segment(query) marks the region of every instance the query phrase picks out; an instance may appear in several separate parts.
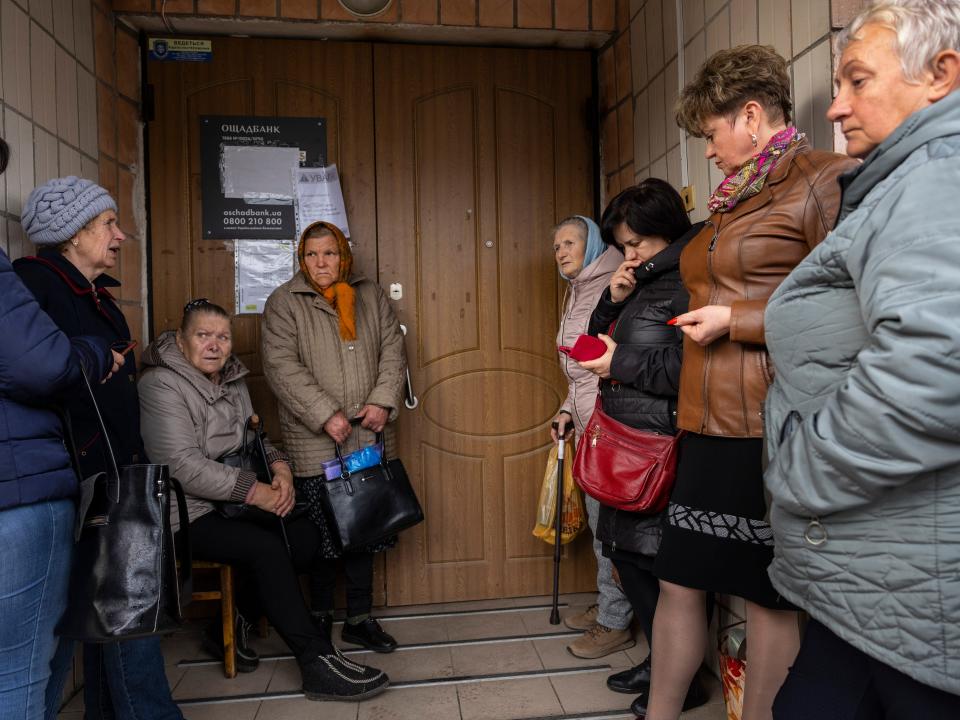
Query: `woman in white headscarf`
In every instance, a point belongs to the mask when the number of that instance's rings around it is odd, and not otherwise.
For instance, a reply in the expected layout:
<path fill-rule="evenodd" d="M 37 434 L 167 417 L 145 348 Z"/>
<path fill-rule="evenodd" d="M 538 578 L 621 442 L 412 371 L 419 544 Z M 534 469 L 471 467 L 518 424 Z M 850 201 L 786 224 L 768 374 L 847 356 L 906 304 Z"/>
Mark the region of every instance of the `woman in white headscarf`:
<path fill-rule="evenodd" d="M 560 275 L 569 283 L 557 339 L 558 346 L 573 346 L 579 336 L 586 333 L 592 313 L 611 276 L 624 260 L 618 248 L 603 244 L 599 228 L 594 221 L 584 216 L 574 215 L 561 220 L 551 232 L 552 245 Z M 630 603 L 613 579 L 611 562 L 602 556 L 600 543 L 594 539 L 594 550 L 598 564 L 597 584 L 599 594 L 598 603 L 590 606 L 585 612 L 565 618 L 565 624 L 572 629 L 585 631 L 567 649 L 577 657 L 595 659 L 634 645 L 629 628 L 632 617 Z M 583 369 L 573 360 L 561 353 L 560 362 L 568 382 L 568 393 L 554 421 L 551 436 L 554 442 L 573 431 L 579 436 L 593 411 L 598 390 L 597 377 L 591 372 Z M 586 503 L 591 531 L 595 531 L 599 508 L 597 501 L 587 495 Z"/>

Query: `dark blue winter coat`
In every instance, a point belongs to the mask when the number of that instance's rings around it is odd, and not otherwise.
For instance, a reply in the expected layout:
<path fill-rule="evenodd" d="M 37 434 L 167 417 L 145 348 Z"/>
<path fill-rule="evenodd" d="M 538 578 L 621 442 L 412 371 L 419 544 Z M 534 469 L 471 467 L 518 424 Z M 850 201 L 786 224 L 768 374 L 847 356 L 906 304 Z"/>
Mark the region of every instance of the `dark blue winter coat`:
<path fill-rule="evenodd" d="M 77 488 L 77 481 L 65 445 L 62 425 L 54 403 L 82 390 L 81 363 L 94 382 L 106 375 L 112 363 L 108 342 L 96 338 L 80 337 L 70 340 L 42 310 L 31 293 L 17 277 L 6 254 L 0 249 L 0 396 L 0 510 L 42 501 L 73 497 Z"/>
<path fill-rule="evenodd" d="M 97 336 L 114 345 L 122 345 L 130 340 L 130 334 L 125 318 L 107 288 L 119 286 L 119 282 L 102 273 L 92 285 L 74 265 L 53 248 L 42 248 L 36 258 L 22 258 L 14 262 L 16 272 L 59 328 L 70 338 L 85 335 Z M 139 400 L 137 392 L 135 354 L 129 353 L 122 368 L 105 384 L 93 384 L 94 392 L 118 465 L 146 462 L 139 426 Z M 93 406 L 87 396 L 77 394 L 66 404 L 79 454 L 80 470 L 83 478 L 110 468 L 108 456 Z"/>

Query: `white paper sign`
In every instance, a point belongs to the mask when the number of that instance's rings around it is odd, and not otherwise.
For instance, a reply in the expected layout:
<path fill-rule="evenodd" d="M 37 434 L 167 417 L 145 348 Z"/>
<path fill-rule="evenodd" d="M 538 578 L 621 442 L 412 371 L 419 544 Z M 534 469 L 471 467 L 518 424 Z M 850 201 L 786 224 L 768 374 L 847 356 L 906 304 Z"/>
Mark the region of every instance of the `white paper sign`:
<path fill-rule="evenodd" d="M 320 168 L 297 168 L 293 170 L 298 237 L 302 234 L 304 228 L 314 222 L 321 221 L 332 223 L 341 229 L 349 239 L 350 234 L 343 196 L 336 164 Z"/>
<path fill-rule="evenodd" d="M 299 166 L 301 151 L 294 147 L 238 146 L 223 146 L 221 157 L 221 178 L 223 195 L 227 198 L 243 199 L 249 202 L 268 201 L 272 204 L 291 201 L 293 194 L 293 188 L 291 180 L 291 170 Z"/>
<path fill-rule="evenodd" d="M 293 242 L 288 240 L 245 240 L 235 243 L 236 314 L 253 314 L 262 313 L 266 299 L 275 288 L 291 279 L 294 273 L 295 247 Z"/>

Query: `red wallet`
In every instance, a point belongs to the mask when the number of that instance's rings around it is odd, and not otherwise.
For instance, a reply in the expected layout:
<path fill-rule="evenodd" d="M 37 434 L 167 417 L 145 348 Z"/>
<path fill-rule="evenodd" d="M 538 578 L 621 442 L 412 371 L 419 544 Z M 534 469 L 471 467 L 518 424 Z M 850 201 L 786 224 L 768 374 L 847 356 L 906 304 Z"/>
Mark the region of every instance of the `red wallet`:
<path fill-rule="evenodd" d="M 576 361 L 580 362 L 597 359 L 606 353 L 607 347 L 603 341 L 594 336 L 582 334 L 577 339 L 573 347 L 563 346 L 558 346 L 558 350 Z"/>

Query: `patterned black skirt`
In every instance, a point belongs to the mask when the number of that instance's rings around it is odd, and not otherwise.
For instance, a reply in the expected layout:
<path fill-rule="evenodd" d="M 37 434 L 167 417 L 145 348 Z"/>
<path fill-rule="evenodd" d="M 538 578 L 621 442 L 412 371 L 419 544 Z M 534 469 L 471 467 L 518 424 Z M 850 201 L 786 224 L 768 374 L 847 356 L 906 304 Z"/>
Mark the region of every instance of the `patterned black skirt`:
<path fill-rule="evenodd" d="M 773 558 L 773 533 L 767 522 L 762 473 L 762 440 L 750 438 L 723 438 L 689 433 L 681 441 L 676 483 L 664 519 L 662 539 L 654 570 L 659 578 L 682 586 L 738 596 L 770 609 L 791 610 L 795 607 L 779 596 L 769 580 L 767 569 Z"/>
<path fill-rule="evenodd" d="M 308 503 L 307 517 L 319 528 L 320 543 L 319 552 L 323 558 L 334 559 L 342 557 L 343 553 L 337 538 L 336 529 L 331 527 L 323 512 L 320 499 L 321 485 L 326 480 L 321 477 L 294 477 L 294 484 L 298 499 L 305 499 Z M 350 551 L 360 553 L 374 553 L 395 547 L 398 537 L 393 535 L 375 544 Z"/>

